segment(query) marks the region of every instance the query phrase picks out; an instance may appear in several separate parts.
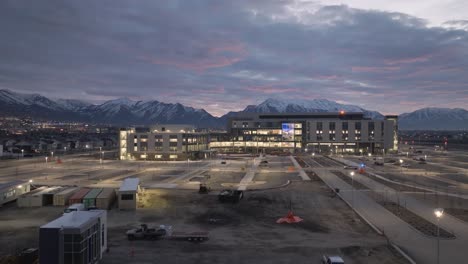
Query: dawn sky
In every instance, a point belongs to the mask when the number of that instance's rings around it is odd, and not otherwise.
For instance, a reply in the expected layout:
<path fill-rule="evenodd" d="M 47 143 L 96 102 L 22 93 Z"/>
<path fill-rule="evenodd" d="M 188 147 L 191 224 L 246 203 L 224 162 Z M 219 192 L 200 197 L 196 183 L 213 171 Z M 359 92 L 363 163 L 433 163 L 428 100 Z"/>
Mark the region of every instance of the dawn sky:
<path fill-rule="evenodd" d="M 36 92 L 52 98 L 71 98 L 97 102 L 122 97 L 138 100 L 152 99 L 202 108 L 217 116 L 260 102 L 267 98 L 309 99 L 324 98 L 342 103 L 353 104 L 388 114 L 397 114 L 428 106 L 468 108 L 468 4 L 466 0 L 438 1 L 377 0 L 323 1 L 277 0 L 195 1 L 157 0 L 44 0 L 40 1 L 14 0 L 1 0 L 0 8 L 0 88 L 25 93 Z"/>

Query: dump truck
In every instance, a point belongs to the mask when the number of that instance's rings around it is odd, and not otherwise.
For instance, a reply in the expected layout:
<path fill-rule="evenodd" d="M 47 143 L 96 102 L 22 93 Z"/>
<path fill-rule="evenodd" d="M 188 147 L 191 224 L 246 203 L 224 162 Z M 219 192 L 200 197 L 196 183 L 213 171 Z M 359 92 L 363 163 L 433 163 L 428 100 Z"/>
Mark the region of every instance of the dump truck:
<path fill-rule="evenodd" d="M 236 203 L 240 201 L 243 197 L 243 191 L 238 190 L 234 190 L 227 189 L 223 190 L 218 194 L 218 200 L 223 203 L 226 202 Z"/>
<path fill-rule="evenodd" d="M 145 224 L 141 224 L 140 228 L 130 229 L 126 233 L 128 240 L 134 240 L 138 239 L 143 240 L 159 240 L 163 239 L 178 240 L 182 240 L 194 242 L 199 242 L 204 241 L 208 239 L 208 232 L 204 231 L 186 232 L 172 232 L 172 226 L 165 225 L 161 225 L 157 228 L 150 228 Z"/>

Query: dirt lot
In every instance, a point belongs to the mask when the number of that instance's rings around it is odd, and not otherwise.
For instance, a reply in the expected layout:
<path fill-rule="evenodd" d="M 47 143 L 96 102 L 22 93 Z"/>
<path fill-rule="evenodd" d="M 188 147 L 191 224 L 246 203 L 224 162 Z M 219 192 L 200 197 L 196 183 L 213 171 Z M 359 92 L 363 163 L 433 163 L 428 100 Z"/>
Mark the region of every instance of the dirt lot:
<path fill-rule="evenodd" d="M 379 236 L 357 218 L 340 199 L 331 197 L 329 190 L 319 180 L 309 182 L 294 182 L 286 187 L 272 190 L 247 192 L 244 199 L 238 204 L 220 204 L 215 193 L 204 195 L 191 191 L 169 190 L 147 190 L 140 203 L 145 206 L 135 212 L 113 210 L 109 211 L 109 252 L 105 254 L 102 263 L 106 264 L 131 263 L 290 263 L 319 263 L 320 255 L 326 253 L 343 255 L 346 263 L 406 263 L 388 247 L 385 239 Z M 60 215 L 61 208 L 18 209 L 13 206 L 0 209 L 0 250 L 1 256 L 23 247 L 37 246 L 37 227 Z M 163 240 L 157 241 L 127 241 L 125 234 L 126 229 L 138 226 L 139 223 L 146 223 L 152 226 L 163 224 L 172 225 L 174 231 L 182 231 L 205 230 L 210 232 L 210 240 L 202 243 Z M 277 219 L 286 215 L 291 204 L 295 214 L 305 219 L 302 223 L 291 225 L 274 223 Z"/>

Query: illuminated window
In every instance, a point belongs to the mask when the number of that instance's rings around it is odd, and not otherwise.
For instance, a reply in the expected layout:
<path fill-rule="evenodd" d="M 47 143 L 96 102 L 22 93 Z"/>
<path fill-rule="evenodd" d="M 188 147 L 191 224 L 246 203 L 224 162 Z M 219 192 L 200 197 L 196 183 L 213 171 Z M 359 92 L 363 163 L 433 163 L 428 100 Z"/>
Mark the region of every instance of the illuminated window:
<path fill-rule="evenodd" d="M 170 155 L 169 158 L 172 159 L 177 159 L 178 157 L 178 155 Z"/>
<path fill-rule="evenodd" d="M 155 155 L 155 159 L 161 159 L 162 157 L 162 155 Z"/>

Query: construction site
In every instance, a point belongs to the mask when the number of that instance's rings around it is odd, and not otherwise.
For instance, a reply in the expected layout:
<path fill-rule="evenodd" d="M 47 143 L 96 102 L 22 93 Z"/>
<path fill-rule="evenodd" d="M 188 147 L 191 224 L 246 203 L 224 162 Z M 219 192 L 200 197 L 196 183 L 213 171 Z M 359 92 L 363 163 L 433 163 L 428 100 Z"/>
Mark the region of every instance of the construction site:
<path fill-rule="evenodd" d="M 102 229 L 108 242 L 98 263 L 152 263 L 156 261 L 200 263 L 235 263 L 244 262 L 267 263 L 287 263 L 291 261 L 319 263 L 327 256 L 336 256 L 348 263 L 436 263 L 436 248 L 440 249 L 438 256 L 463 257 L 463 253 L 456 250 L 467 241 L 466 224 L 468 217 L 465 177 L 466 164 L 459 159 L 466 156 L 466 152 L 440 153 L 426 148 L 410 154 L 412 150 L 383 157 L 359 156 L 327 156 L 309 153 L 265 155 L 238 154 L 220 155 L 210 159 L 183 162 L 174 162 L 98 160 L 92 155 L 63 157 L 59 163 L 44 163 L 39 160 L 20 160 L 1 164 L 3 200 L 0 217 L 0 255 L 3 263 L 36 263 L 41 249 L 39 230 L 53 223 L 65 223 L 70 230 L 80 223 L 66 220 L 73 211 L 107 210 Z M 75 213 L 80 221 L 88 223 L 84 213 Z"/>
<path fill-rule="evenodd" d="M 75 159 L 67 166 L 74 167 L 74 171 L 64 168 L 67 162 L 45 168 L 36 165 L 36 169 L 41 171 L 33 181 L 35 187 L 48 184 L 18 198 L 16 202 L 5 204 L 0 215 L 0 256 L 19 256 L 24 249 L 39 247 L 38 228 L 62 215 L 63 211 L 72 204 L 81 203 L 88 207 L 107 209 L 107 249 L 99 263 L 153 263 L 161 261 L 168 263 L 242 263 L 246 262 L 263 263 L 282 263 L 296 262 L 321 263 L 323 256 L 340 256 L 348 263 L 410 263 L 386 236 L 379 234 L 327 185 L 300 158 L 291 156 L 261 156 L 239 155 L 191 163 L 155 163 L 131 161 L 126 162 L 123 176 L 119 172 L 121 164 L 111 160 L 96 168 L 86 165 L 87 159 Z M 135 190 L 136 208 L 121 205 L 128 195 L 125 185 L 127 180 L 138 179 Z M 32 197 L 39 201 L 33 206 L 24 206 Z M 2 263 L 13 263 L 4 258 Z M 75 170 L 82 165 L 82 172 Z M 91 180 L 101 176 L 102 180 Z M 27 164 L 33 168 L 35 164 Z"/>

